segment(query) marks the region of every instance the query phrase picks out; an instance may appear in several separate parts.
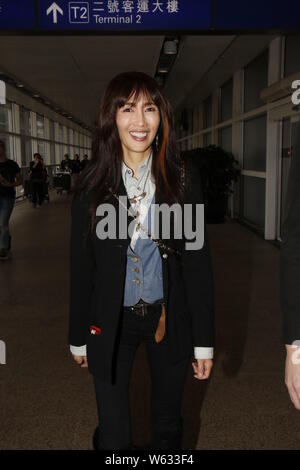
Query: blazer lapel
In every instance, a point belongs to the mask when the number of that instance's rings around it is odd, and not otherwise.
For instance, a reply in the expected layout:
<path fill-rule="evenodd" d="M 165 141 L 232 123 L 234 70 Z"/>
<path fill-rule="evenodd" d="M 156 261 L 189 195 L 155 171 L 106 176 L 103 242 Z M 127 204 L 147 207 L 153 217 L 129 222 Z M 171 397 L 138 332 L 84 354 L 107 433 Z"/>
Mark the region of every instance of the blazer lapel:
<path fill-rule="evenodd" d="M 128 235 L 128 228 L 130 223 L 132 222 L 133 218 L 130 214 L 130 204 L 126 189 L 122 178 L 121 176 L 119 185 L 117 190 L 114 197 L 113 193 L 108 201 L 108 202 L 114 206 L 116 213 L 116 232 L 118 240 L 118 244 L 120 241 L 126 248 L 130 242 L 130 238 Z M 120 223 L 121 225 L 121 231 L 120 228 Z"/>

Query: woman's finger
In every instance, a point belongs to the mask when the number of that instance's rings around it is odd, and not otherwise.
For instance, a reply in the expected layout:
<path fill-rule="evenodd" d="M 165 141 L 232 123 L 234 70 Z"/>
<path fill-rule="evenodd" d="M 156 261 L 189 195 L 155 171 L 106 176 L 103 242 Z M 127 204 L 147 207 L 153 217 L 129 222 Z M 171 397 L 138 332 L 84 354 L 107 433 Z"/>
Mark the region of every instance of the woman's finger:
<path fill-rule="evenodd" d="M 81 367 L 87 367 L 87 358 L 86 356 L 82 356 L 76 355 L 73 354 L 73 357 L 75 361 L 78 365 L 81 365 Z M 84 365 L 86 362 L 86 366 Z"/>
<path fill-rule="evenodd" d="M 211 360 L 205 360 L 199 359 L 198 358 L 197 363 L 193 362 L 192 363 L 194 371 L 194 377 L 201 380 L 207 379 L 210 375 L 211 370 L 213 365 L 213 361 Z"/>
<path fill-rule="evenodd" d="M 82 368 L 86 368 L 88 367 L 87 356 L 83 356 L 83 361 L 81 366 Z"/>
<path fill-rule="evenodd" d="M 204 363 L 204 378 L 207 379 L 210 375 L 213 365 L 213 364 L 212 360 L 206 360 Z"/>

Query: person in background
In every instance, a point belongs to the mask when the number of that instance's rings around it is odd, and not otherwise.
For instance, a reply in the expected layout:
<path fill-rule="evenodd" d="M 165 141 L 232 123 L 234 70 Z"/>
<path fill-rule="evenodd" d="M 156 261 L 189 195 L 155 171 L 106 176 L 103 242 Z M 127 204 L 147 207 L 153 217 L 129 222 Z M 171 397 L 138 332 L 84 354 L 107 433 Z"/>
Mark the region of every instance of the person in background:
<path fill-rule="evenodd" d="M 88 156 L 86 153 L 83 157 L 83 160 L 81 162 L 81 170 L 82 172 L 88 163 L 89 163 Z"/>
<path fill-rule="evenodd" d="M 292 402 L 297 410 L 300 410 L 300 120 L 295 126 L 295 145 L 292 150 L 291 163 L 289 177 L 286 203 L 282 229 L 282 238 L 279 267 L 280 275 L 280 296 L 281 310 L 282 332 L 282 340 L 286 347 L 285 382 Z"/>
<path fill-rule="evenodd" d="M 81 170 L 81 165 L 80 158 L 78 154 L 75 154 L 74 158 L 72 162 L 72 187 L 73 189 L 78 179 L 79 174 Z"/>
<path fill-rule="evenodd" d="M 43 199 L 44 201 L 47 197 L 49 203 L 48 185 L 48 173 L 47 168 L 44 162 L 44 160 L 42 157 L 41 160 L 43 168 Z"/>
<path fill-rule="evenodd" d="M 43 189 L 44 181 L 44 169 L 41 155 L 38 153 L 34 153 L 34 160 L 30 164 L 30 169 L 29 173 L 30 177 L 32 192 L 32 206 L 40 208 L 42 205 L 44 197 L 44 187 Z"/>
<path fill-rule="evenodd" d="M 75 154 L 72 164 L 73 166 L 73 173 L 77 173 L 77 174 L 79 173 L 81 169 L 81 165 L 80 156 L 77 154 Z"/>
<path fill-rule="evenodd" d="M 72 161 L 70 159 L 68 154 L 65 154 L 64 156 L 64 160 L 61 161 L 60 167 L 62 171 L 71 171 L 72 169 Z"/>
<path fill-rule="evenodd" d="M 46 166 L 44 162 L 43 156 L 42 158 L 41 156 L 41 161 L 43 169 L 43 181 L 46 182 L 48 177 L 48 174 Z"/>
<path fill-rule="evenodd" d="M 3 260 L 9 257 L 11 246 L 11 238 L 9 230 L 9 221 L 14 207 L 16 194 L 15 187 L 16 187 L 22 184 L 22 178 L 19 165 L 13 160 L 6 158 L 6 151 L 4 141 L 0 140 L 0 259 Z"/>

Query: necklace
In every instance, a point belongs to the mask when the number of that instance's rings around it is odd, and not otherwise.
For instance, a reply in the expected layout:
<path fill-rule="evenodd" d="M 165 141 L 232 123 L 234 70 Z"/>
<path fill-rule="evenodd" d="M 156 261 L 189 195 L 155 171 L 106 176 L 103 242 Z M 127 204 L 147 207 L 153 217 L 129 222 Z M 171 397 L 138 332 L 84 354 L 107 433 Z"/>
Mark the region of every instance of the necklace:
<path fill-rule="evenodd" d="M 180 256 L 183 254 L 181 252 L 171 247 L 169 247 L 163 243 L 160 239 L 154 239 L 148 231 L 144 228 L 140 222 L 137 222 L 137 227 L 141 228 L 148 237 L 150 239 L 156 244 L 156 246 L 160 247 L 166 251 Z M 128 213 L 130 217 L 137 221 L 139 216 L 139 214 L 138 213 L 134 214 L 131 209 L 131 207 L 128 209 L 122 201 L 120 200 L 118 195 L 112 191 L 111 187 L 107 187 L 110 192 L 119 202 Z M 180 171 L 181 181 L 184 188 L 186 187 L 185 181 L 186 177 L 185 172 L 185 164 L 183 160 L 182 159 L 180 166 Z M 163 253 L 162 257 L 167 259 L 168 255 L 167 253 Z M 143 192 L 143 198 L 144 196 L 144 190 Z M 145 184 L 144 186 L 143 190 L 145 188 Z"/>
<path fill-rule="evenodd" d="M 146 184 L 150 169 L 148 168 L 147 172 L 145 174 L 145 179 L 143 174 L 144 181 L 143 190 L 142 188 L 142 193 L 138 195 L 134 195 L 133 197 L 129 198 L 129 201 L 134 204 L 139 203 L 146 195 L 146 193 L 145 188 Z M 141 183 L 141 181 L 139 184 L 140 187 Z"/>
<path fill-rule="evenodd" d="M 148 237 L 150 239 L 159 247 L 170 253 L 175 253 L 173 254 L 181 255 L 181 252 L 171 247 L 169 247 L 163 243 L 160 239 L 156 239 L 151 236 L 151 235 L 139 221 L 138 222 L 139 215 L 133 213 L 130 206 L 129 210 L 119 198 L 118 195 L 111 190 L 111 188 L 109 188 L 109 190 L 114 197 L 119 201 L 119 204 L 121 204 L 132 218 L 136 221 L 137 221 L 137 229 L 141 229 Z M 167 253 L 163 253 L 162 257 L 167 259 L 168 255 Z"/>

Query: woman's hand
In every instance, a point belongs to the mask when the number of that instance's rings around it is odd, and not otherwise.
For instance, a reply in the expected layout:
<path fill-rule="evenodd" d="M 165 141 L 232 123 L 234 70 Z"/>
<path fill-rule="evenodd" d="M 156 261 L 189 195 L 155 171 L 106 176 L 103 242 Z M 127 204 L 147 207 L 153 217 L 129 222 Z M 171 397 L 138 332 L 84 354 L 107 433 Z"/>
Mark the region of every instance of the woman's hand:
<path fill-rule="evenodd" d="M 196 362 L 192 362 L 192 364 L 194 371 L 194 376 L 196 379 L 203 380 L 208 379 L 210 375 L 213 365 L 213 360 L 209 359 L 198 359 L 194 361 Z"/>
<path fill-rule="evenodd" d="M 88 367 L 87 356 L 81 356 L 72 354 L 73 358 L 74 358 L 75 362 L 83 368 L 87 368 Z"/>

